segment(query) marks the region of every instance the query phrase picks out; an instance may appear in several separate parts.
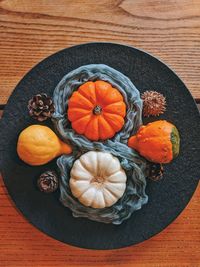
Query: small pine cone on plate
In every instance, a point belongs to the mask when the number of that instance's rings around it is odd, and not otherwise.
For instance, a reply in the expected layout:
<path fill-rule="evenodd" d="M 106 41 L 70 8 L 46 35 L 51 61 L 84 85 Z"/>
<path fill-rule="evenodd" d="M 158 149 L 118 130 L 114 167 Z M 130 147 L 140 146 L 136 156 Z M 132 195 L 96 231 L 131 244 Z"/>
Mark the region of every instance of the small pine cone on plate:
<path fill-rule="evenodd" d="M 33 96 L 29 101 L 28 104 L 28 108 L 30 116 L 37 120 L 41 122 L 46 120 L 51 117 L 55 110 L 55 108 L 52 100 L 51 97 L 47 96 L 47 94 L 43 93 Z"/>
<path fill-rule="evenodd" d="M 53 171 L 47 171 L 43 173 L 42 173 L 39 178 L 37 182 L 38 187 L 40 190 L 41 191 L 47 193 L 51 193 L 57 190 L 58 186 L 58 178 L 55 172 Z"/>
<path fill-rule="evenodd" d="M 150 163 L 149 168 L 149 173 L 148 178 L 154 181 L 157 181 L 162 179 L 163 177 L 164 169 L 162 164 L 156 163 Z"/>

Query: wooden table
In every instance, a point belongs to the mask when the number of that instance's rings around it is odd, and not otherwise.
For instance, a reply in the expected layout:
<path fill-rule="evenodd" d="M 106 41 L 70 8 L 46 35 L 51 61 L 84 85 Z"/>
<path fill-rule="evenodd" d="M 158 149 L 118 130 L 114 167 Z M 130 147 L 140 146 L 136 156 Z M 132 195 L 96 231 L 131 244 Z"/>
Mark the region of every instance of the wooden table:
<path fill-rule="evenodd" d="M 103 0 L 99 1 L 89 0 L 55 0 L 0 0 L 0 22 L 1 26 L 0 51 L 0 106 L 2 110 L 16 84 L 29 69 L 47 56 L 61 49 L 80 43 L 94 41 L 109 41 L 123 43 L 141 48 L 157 56 L 172 67 L 187 85 L 197 102 L 200 102 L 200 0 L 175 0 L 171 1 L 141 0 Z M 138 266 L 150 266 L 154 267 L 173 266 L 188 266 L 195 267 L 200 266 L 200 218 L 199 207 L 200 185 L 189 204 L 179 217 L 161 233 L 147 241 L 138 245 L 118 250 L 100 251 L 85 250 L 66 245 L 52 239 L 34 228 L 18 211 L 10 198 L 4 185 L 2 178 L 0 178 L 0 266 L 121 266 L 125 267 Z"/>

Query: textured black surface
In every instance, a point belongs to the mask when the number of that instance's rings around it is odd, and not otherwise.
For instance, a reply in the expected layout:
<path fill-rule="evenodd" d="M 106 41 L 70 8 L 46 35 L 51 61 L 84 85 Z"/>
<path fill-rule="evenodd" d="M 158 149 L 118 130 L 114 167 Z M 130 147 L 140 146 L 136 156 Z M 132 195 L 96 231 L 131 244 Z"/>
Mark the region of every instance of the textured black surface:
<path fill-rule="evenodd" d="M 17 86 L 10 98 L 1 121 L 1 149 L 1 168 L 6 186 L 12 198 L 25 217 L 39 229 L 58 240 L 80 247 L 96 249 L 107 249 L 118 248 L 138 243 L 144 241 L 162 230 L 177 217 L 187 204 L 196 188 L 200 174 L 200 119 L 198 110 L 189 92 L 179 78 L 167 66 L 148 54 L 133 48 L 116 44 L 102 43 L 91 43 L 70 48 L 59 52 L 44 60 L 30 71 Z M 26 126 L 37 123 L 28 116 L 27 102 L 34 94 L 44 92 L 51 95 L 56 85 L 66 73 L 82 65 L 102 62 L 120 71 L 129 77 L 136 86 L 140 92 L 150 89 L 159 91 L 166 96 L 167 104 L 167 111 L 158 119 L 166 119 L 176 125 L 180 132 L 181 140 L 181 155 L 170 164 L 165 166 L 164 179 L 158 182 L 148 181 L 147 192 L 149 199 L 148 204 L 134 214 L 130 219 L 118 226 L 104 224 L 78 218 L 73 218 L 70 210 L 61 205 L 58 192 L 49 195 L 41 192 L 37 189 L 36 182 L 38 176 L 45 170 L 55 168 L 55 161 L 41 167 L 31 167 L 20 161 L 16 153 L 16 142 L 19 134 Z M 155 117 L 144 121 L 155 120 Z"/>

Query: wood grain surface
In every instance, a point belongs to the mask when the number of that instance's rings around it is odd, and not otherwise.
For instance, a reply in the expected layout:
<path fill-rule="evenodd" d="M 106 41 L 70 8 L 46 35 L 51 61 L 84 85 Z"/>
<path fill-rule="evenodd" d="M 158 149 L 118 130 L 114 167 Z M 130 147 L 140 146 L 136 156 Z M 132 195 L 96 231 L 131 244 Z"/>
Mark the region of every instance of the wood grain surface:
<path fill-rule="evenodd" d="M 1 36 L 0 47 L 0 87 L 1 93 L 0 100 L 0 104 L 5 104 L 9 95 L 15 86 L 25 73 L 37 63 L 49 55 L 61 49 L 84 42 L 99 41 L 118 42 L 134 46 L 145 50 L 160 58 L 172 67 L 183 80 L 189 88 L 195 98 L 200 98 L 199 81 L 200 63 L 200 0 L 124 0 L 104 0 L 98 1 L 98 6 L 94 0 L 33 0 L 0 0 L 0 23 L 1 27 L 0 32 Z"/>
<path fill-rule="evenodd" d="M 15 207 L 8 194 L 1 177 L 0 179 L 0 256 L 0 266 L 35 266 L 61 266 L 65 267 L 72 266 L 82 266 L 89 267 L 101 266 L 144 267 L 180 267 L 188 266 L 195 267 L 200 266 L 200 230 L 199 226 L 200 220 L 199 206 L 200 190 L 199 186 L 189 204 L 179 217 L 169 226 L 162 232 L 156 236 L 138 245 L 116 250 L 100 251 L 89 250 L 76 248 L 59 242 L 50 238 L 32 226 L 20 213 Z"/>
<path fill-rule="evenodd" d="M 175 70 L 177 74 L 181 77 L 197 101 L 200 100 L 200 4 L 200 0 L 119 0 L 102 0 L 97 2 L 92 0 L 33 0 L 0 0 L 0 107 L 6 103 L 9 96 L 16 85 L 26 72 L 45 57 L 61 49 L 84 42 L 99 41 L 117 42 L 134 46 L 145 50 L 157 56 Z M 100 251 L 85 250 L 66 245 L 52 239 L 34 228 L 19 212 L 10 198 L 4 185 L 2 178 L 0 176 L 0 266 L 24 266 L 85 266 L 162 267 L 196 267 L 200 266 L 200 218 L 199 207 L 200 185 L 189 204 L 178 218 L 160 234 L 138 245 L 118 250 Z"/>

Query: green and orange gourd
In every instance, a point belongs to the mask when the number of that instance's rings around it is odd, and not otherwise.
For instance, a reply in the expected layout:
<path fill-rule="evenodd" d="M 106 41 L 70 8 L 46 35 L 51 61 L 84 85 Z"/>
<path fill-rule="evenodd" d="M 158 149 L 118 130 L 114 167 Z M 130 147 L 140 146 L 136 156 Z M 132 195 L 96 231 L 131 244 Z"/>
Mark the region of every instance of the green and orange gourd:
<path fill-rule="evenodd" d="M 140 155 L 152 162 L 159 163 L 168 163 L 172 161 L 179 154 L 180 140 L 179 133 L 177 129 L 174 125 L 170 123 L 165 120 L 159 120 L 140 127 L 136 135 L 130 137 L 128 141 L 128 146 L 134 149 L 140 153 Z"/>

